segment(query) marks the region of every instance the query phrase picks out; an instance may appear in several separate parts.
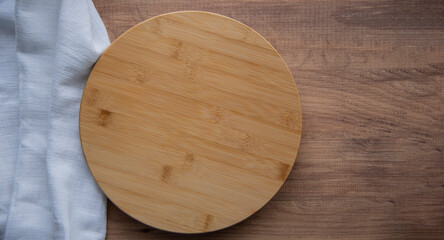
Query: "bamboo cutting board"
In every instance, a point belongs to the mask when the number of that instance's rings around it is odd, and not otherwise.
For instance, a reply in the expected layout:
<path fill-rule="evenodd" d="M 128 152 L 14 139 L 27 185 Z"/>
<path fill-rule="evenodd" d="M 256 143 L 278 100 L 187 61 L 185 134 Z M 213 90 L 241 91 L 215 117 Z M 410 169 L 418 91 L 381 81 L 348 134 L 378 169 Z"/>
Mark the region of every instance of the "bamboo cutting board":
<path fill-rule="evenodd" d="M 134 218 L 148 225 L 171 232 L 188 233 L 208 232 L 224 228 L 239 222 L 256 212 L 274 196 L 287 177 L 293 165 L 299 147 L 301 132 L 301 110 L 299 96 L 291 74 L 281 57 L 269 43 L 252 29 L 230 18 L 208 12 L 176 12 L 159 16 L 140 23 L 119 37 L 104 53 L 95 65 L 85 88 L 80 111 L 80 132 L 83 149 L 89 167 L 97 182 L 107 196 L 120 208 Z"/>

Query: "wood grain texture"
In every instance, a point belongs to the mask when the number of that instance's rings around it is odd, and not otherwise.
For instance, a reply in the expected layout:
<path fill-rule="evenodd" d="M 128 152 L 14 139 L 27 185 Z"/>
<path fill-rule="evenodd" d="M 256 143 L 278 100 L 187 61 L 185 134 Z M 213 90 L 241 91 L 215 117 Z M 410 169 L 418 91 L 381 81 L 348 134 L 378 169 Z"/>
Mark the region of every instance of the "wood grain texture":
<path fill-rule="evenodd" d="M 202 10 L 215 12 L 235 18 L 255 29 L 275 46 L 291 69 L 301 97 L 304 127 L 299 154 L 291 174 L 277 195 L 262 209 L 247 220 L 227 229 L 208 234 L 187 236 L 172 234 L 149 228 L 131 219 L 110 203 L 108 215 L 108 239 L 323 239 L 444 239 L 444 107 L 444 7 L 442 1 L 210 1 L 190 1 L 94 0 L 95 4 L 113 40 L 130 27 L 145 19 L 167 12 L 181 10 Z"/>
<path fill-rule="evenodd" d="M 293 166 L 300 143 L 302 121 L 300 100 L 293 78 L 287 66 L 273 47 L 261 36 L 245 25 L 227 17 L 213 13 L 197 11 L 183 11 L 160 15 L 139 24 L 123 34 L 107 48 L 93 68 L 85 88 L 80 109 L 80 136 L 87 163 L 96 181 L 107 196 L 121 209 L 139 221 L 163 230 L 180 233 L 197 233 L 213 231 L 228 227 L 245 219 L 257 211 L 273 197 L 282 185 Z"/>

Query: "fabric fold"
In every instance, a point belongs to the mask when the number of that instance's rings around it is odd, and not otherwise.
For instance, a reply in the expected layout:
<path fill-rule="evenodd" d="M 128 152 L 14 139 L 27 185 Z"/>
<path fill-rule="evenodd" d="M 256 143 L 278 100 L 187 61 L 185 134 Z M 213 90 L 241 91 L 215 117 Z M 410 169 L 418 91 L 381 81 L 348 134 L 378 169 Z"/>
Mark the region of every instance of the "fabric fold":
<path fill-rule="evenodd" d="M 4 239 L 4 234 L 10 203 L 12 192 L 12 188 L 14 176 L 14 170 L 17 151 L 19 124 L 19 83 L 17 79 L 16 45 L 15 38 L 15 1 L 10 1 L 0 0 L 0 155 L 0 161 L 1 165 L 0 172 L 0 239 Z"/>

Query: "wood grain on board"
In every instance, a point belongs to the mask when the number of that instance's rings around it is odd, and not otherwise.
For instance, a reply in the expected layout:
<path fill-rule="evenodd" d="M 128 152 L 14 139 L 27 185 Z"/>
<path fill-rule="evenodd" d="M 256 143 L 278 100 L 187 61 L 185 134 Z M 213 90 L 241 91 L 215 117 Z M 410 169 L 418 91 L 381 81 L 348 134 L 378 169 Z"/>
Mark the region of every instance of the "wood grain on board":
<path fill-rule="evenodd" d="M 440 1 L 205 1 L 191 1 L 93 0 L 113 40 L 136 23 L 157 15 L 177 10 L 201 10 L 215 12 L 232 17 L 250 26 L 271 42 L 289 66 L 300 92 L 304 125 L 299 153 L 292 171 L 281 190 L 265 207 L 248 219 L 227 229 L 204 235 L 179 235 L 152 229 L 132 219 L 109 203 L 107 239 L 323 239 L 327 238 L 346 239 L 440 239 L 444 238 L 444 63 L 444 3 Z"/>
<path fill-rule="evenodd" d="M 247 26 L 227 17 L 213 13 L 197 11 L 181 11 L 158 16 L 143 22 L 122 35 L 108 47 L 94 66 L 86 85 L 80 110 L 80 136 L 87 163 L 95 179 L 108 198 L 126 213 L 144 223 L 166 231 L 182 233 L 197 233 L 213 231 L 228 227 L 245 219 L 257 211 L 273 197 L 285 181 L 294 163 L 300 143 L 301 131 L 301 108 L 298 92 L 291 74 L 281 57 L 266 40 Z"/>

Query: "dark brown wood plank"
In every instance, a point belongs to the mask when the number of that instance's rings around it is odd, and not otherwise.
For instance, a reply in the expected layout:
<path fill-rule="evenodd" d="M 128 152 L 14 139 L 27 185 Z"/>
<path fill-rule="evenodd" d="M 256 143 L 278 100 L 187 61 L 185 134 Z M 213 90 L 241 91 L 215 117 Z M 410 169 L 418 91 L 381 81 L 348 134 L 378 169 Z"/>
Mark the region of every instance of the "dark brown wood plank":
<path fill-rule="evenodd" d="M 337 238 L 366 239 L 397 238 L 444 239 L 444 2 L 440 1 L 243 1 L 191 1 L 93 0 L 103 19 L 112 40 L 137 23 L 162 13 L 181 10 L 205 10 L 230 16 L 252 27 L 273 44 L 290 67 L 300 92 L 303 112 L 303 134 L 301 148 L 291 175 L 279 193 L 260 211 L 242 223 L 218 232 L 201 235 L 177 235 L 153 229 L 133 220 L 110 203 L 108 215 L 108 239 L 255 239 Z"/>

